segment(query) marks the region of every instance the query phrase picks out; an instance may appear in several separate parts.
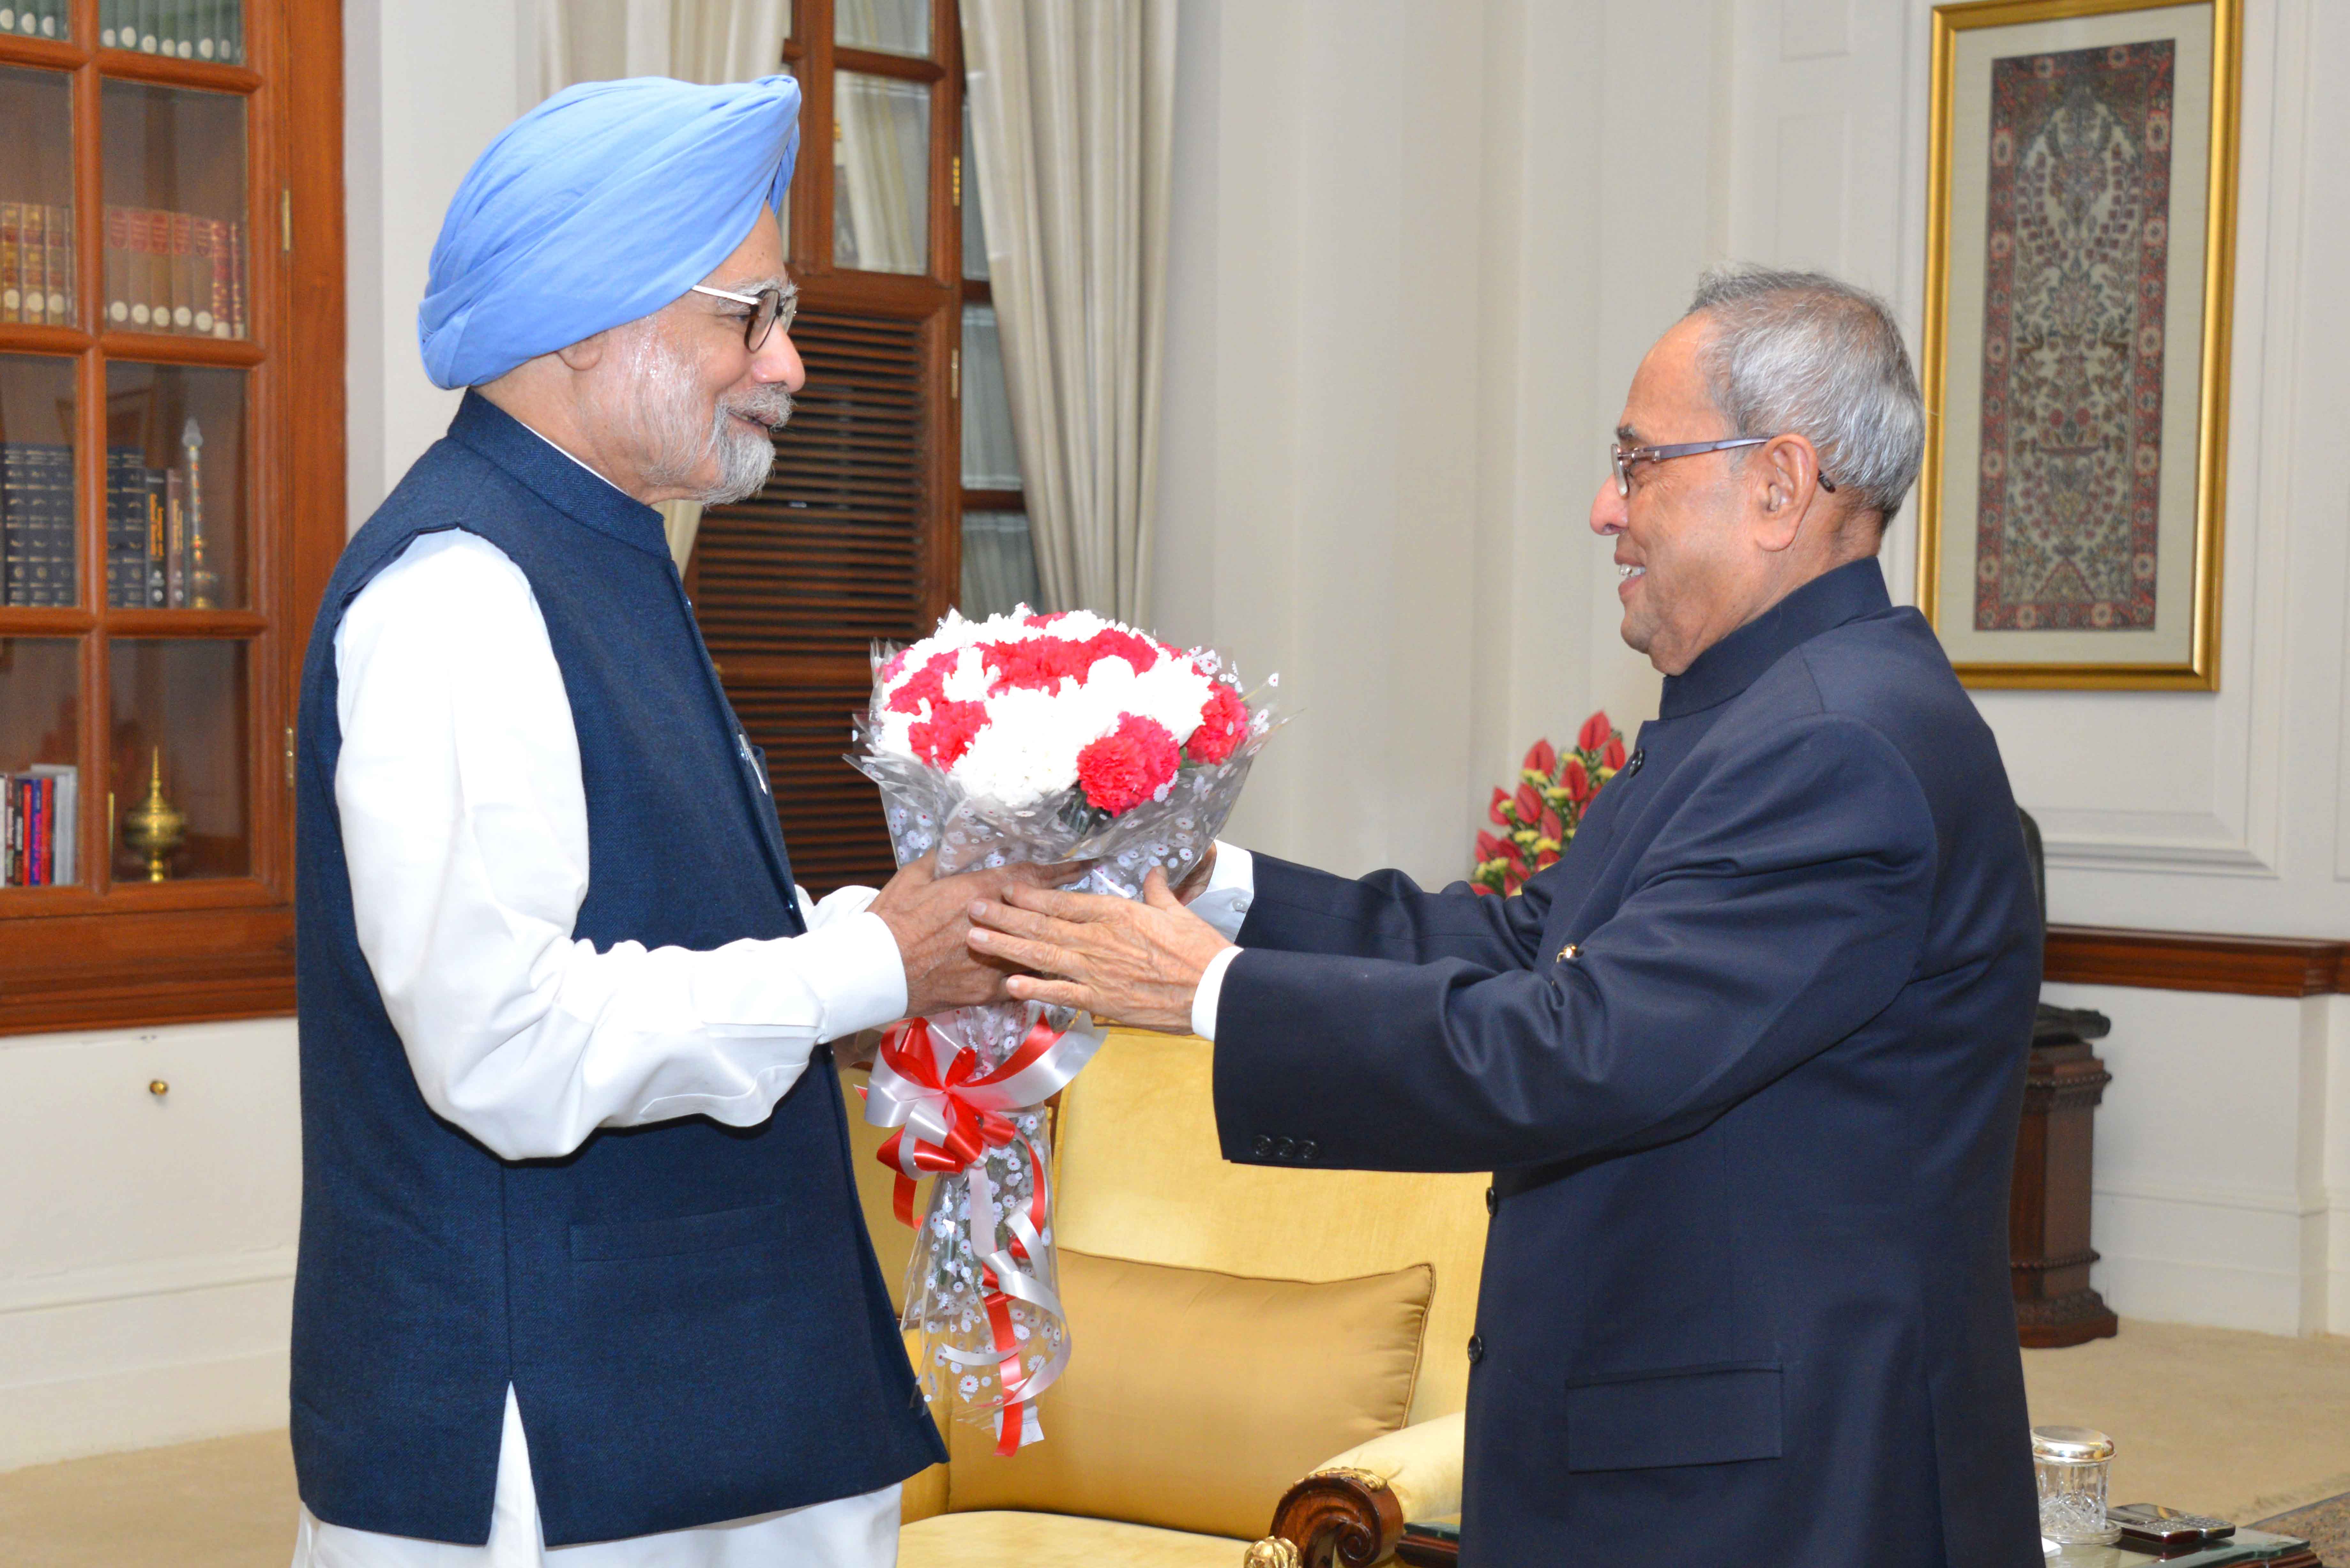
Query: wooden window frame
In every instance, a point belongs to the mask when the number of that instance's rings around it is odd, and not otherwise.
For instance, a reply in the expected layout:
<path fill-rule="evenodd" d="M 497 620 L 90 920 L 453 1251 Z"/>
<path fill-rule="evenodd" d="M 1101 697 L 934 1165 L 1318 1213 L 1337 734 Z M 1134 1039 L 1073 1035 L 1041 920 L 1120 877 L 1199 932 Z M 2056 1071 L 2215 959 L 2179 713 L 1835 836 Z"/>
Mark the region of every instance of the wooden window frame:
<path fill-rule="evenodd" d="M 802 319 L 828 316 L 879 317 L 920 324 L 922 366 L 922 503 L 916 532 L 913 618 L 891 634 L 910 639 L 924 634 L 960 597 L 962 488 L 960 376 L 962 319 L 961 140 L 963 80 L 957 0 L 931 0 L 932 54 L 925 58 L 836 46 L 834 0 L 796 0 L 782 62 L 800 82 L 803 95 L 801 150 L 790 192 L 789 269 L 799 288 Z M 842 70 L 924 85 L 931 92 L 927 270 L 918 276 L 838 267 L 834 261 L 836 76 Z M 723 680 L 743 710 L 757 707 L 754 691 L 862 690 L 870 679 L 866 648 L 846 645 L 825 652 L 750 653 L 728 649 L 712 639 Z M 812 823 L 793 824 L 792 791 L 782 777 L 785 759 L 770 755 L 787 839 L 810 834 Z M 703 593 L 703 556 L 697 546 L 685 572 L 689 596 L 700 603 Z M 848 714 L 845 697 L 837 753 L 847 749 Z M 887 874 L 879 861 L 863 868 L 857 879 Z M 810 876 L 811 891 L 828 891 L 824 877 Z M 878 826 L 880 807 L 876 795 L 871 826 Z M 820 833 L 835 826 L 827 819 L 812 826 Z"/>
<path fill-rule="evenodd" d="M 0 1034 L 278 1015 L 294 1011 L 292 731 L 307 634 L 345 537 L 345 289 L 342 170 L 342 23 L 337 0 L 245 0 L 245 65 L 186 61 L 99 47 L 99 0 L 70 0 L 68 39 L 0 36 L 0 63 L 70 74 L 78 317 L 74 327 L 0 324 L 0 353 L 69 357 L 77 360 L 79 600 L 74 608 L 0 609 L 0 636 L 80 639 L 81 885 L 0 891 Z M 227 91 L 245 96 L 249 337 L 235 342 L 114 330 L 103 327 L 103 209 L 99 103 L 106 80 Z M 106 364 L 109 360 L 237 369 L 247 373 L 245 543 L 251 607 L 239 610 L 109 609 L 106 603 Z M 245 643 L 249 863 L 246 876 L 143 884 L 112 880 L 102 783 L 109 775 L 109 632 Z"/>

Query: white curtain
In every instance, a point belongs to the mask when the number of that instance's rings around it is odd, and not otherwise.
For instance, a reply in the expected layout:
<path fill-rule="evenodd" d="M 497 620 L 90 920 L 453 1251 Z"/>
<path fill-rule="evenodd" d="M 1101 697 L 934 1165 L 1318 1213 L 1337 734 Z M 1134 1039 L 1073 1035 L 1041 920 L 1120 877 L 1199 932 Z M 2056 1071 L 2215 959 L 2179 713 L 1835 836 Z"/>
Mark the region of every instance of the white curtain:
<path fill-rule="evenodd" d="M 521 7 L 521 108 L 526 109 L 574 82 L 646 75 L 664 75 L 703 84 L 751 79 L 781 70 L 782 48 L 790 26 L 791 0 L 536 0 Z M 681 572 L 690 557 L 702 509 L 695 501 L 661 503 L 667 543 Z M 804 135 L 804 146 L 823 144 Z"/>
<path fill-rule="evenodd" d="M 1146 612 L 1162 374 L 1176 0 L 962 0 L 977 180 L 987 237 L 991 278 L 1043 598 L 1050 608 L 1087 607 L 1132 621 Z"/>

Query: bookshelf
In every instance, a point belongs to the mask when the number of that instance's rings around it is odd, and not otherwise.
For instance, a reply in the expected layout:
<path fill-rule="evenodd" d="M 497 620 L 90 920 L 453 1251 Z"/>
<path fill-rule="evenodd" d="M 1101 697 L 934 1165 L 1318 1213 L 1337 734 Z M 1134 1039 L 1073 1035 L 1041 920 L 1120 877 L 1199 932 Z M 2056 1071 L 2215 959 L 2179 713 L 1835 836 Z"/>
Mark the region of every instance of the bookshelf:
<path fill-rule="evenodd" d="M 344 534 L 340 6 L 332 0 L 0 0 L 0 1033 L 290 1012 L 293 1001 L 291 734 L 304 639 Z"/>

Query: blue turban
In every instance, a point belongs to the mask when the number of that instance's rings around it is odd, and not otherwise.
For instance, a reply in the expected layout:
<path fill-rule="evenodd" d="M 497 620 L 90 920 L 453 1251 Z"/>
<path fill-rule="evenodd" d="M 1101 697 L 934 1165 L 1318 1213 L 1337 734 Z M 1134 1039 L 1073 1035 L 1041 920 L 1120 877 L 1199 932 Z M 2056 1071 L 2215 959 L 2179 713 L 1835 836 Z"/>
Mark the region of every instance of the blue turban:
<path fill-rule="evenodd" d="M 452 199 L 432 255 L 417 327 L 425 369 L 436 386 L 451 389 L 482 384 L 528 360 L 650 314 L 681 297 L 743 243 L 764 204 L 781 213 L 797 151 L 800 87 L 779 74 L 746 83 L 702 86 L 660 78 L 582 83 L 548 99 L 504 130 L 473 164 Z"/>

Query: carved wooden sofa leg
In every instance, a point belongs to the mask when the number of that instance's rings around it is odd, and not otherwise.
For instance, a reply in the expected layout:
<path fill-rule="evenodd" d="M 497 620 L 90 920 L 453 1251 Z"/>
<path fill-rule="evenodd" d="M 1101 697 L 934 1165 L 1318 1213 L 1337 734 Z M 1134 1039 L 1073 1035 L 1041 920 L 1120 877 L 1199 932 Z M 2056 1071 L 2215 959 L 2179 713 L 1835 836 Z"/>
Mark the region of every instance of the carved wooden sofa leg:
<path fill-rule="evenodd" d="M 1384 1479 L 1370 1470 L 1336 1467 L 1315 1472 L 1295 1483 L 1281 1500 L 1274 1515 L 1273 1534 L 1248 1548 L 1244 1568 L 1362 1568 L 1389 1561 L 1405 1522 L 1401 1503 Z"/>

